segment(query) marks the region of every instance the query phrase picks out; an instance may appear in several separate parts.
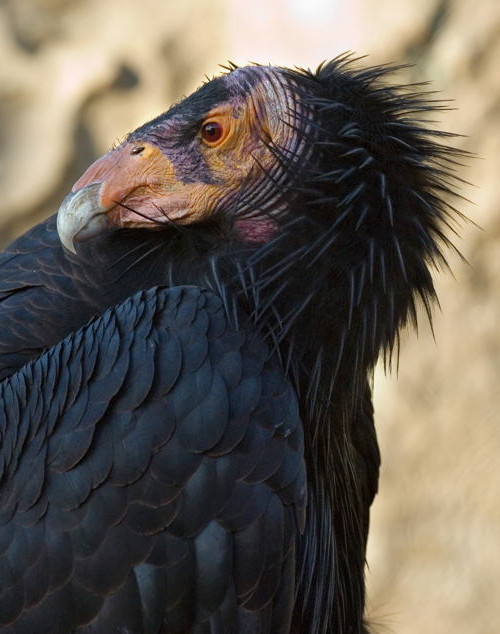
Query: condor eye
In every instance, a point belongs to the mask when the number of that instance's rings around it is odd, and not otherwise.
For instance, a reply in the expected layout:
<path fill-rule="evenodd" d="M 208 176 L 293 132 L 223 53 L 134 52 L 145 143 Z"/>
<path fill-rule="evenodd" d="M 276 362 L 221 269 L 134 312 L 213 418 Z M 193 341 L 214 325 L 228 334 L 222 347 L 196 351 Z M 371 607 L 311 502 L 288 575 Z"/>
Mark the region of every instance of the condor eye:
<path fill-rule="evenodd" d="M 204 123 L 201 129 L 201 136 L 203 140 L 207 145 L 211 146 L 215 145 L 223 138 L 224 134 L 224 129 L 221 123 L 214 121 L 211 121 Z"/>

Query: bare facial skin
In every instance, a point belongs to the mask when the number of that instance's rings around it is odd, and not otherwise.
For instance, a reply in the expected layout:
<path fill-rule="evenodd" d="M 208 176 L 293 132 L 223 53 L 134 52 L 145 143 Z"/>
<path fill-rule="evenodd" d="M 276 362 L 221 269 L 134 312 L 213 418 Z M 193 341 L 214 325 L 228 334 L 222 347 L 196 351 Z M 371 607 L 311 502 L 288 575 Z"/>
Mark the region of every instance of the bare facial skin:
<path fill-rule="evenodd" d="M 204 98 L 205 86 L 184 101 L 184 107 L 193 101 L 192 115 L 187 107 L 181 116 L 175 106 L 165 114 L 135 131 L 121 144 L 93 163 L 76 183 L 61 208 L 58 221 L 62 241 L 68 249 L 74 250 L 73 242 L 87 239 L 108 228 L 160 226 L 168 222 L 188 224 L 205 220 L 222 211 L 231 215 L 241 234 L 251 242 L 266 240 L 272 233 L 273 221 L 266 216 L 266 209 L 276 209 L 281 187 L 286 187 L 286 175 L 281 173 L 272 148 L 289 148 L 291 156 L 300 154 L 300 144 L 294 132 L 294 112 L 286 79 L 277 68 L 255 66 L 239 69 L 221 78 L 227 99 L 210 105 L 210 93 Z M 253 214 L 261 217 L 251 221 L 241 218 Z M 203 101 L 209 106 L 203 111 Z"/>

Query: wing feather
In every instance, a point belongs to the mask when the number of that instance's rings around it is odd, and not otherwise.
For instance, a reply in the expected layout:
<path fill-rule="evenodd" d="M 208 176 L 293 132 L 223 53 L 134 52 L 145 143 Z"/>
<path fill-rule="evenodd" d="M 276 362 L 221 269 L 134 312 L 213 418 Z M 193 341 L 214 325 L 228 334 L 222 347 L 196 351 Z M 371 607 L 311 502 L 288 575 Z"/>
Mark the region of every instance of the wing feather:
<path fill-rule="evenodd" d="M 306 504 L 302 432 L 296 396 L 274 357 L 249 326 L 235 330 L 225 314 L 220 300 L 212 293 L 192 286 L 144 290 L 89 322 L 0 383 L 1 482 L 0 495 L 0 632 L 41 634 L 49 623 L 58 623 L 54 632 L 99 634 L 123 628 L 135 633 L 226 631 L 276 632 L 276 623 L 289 621 L 294 587 L 294 558 L 289 555 L 300 534 L 299 518 Z M 291 579 L 279 589 L 283 573 Z"/>

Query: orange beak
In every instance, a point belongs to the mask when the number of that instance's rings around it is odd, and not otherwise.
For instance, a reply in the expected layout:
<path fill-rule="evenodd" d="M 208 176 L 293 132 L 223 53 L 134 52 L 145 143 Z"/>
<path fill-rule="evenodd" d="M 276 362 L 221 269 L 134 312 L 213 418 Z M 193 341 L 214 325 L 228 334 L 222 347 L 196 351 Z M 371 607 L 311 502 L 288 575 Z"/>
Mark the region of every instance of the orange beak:
<path fill-rule="evenodd" d="M 70 194 L 65 198 L 58 212 L 57 225 L 61 241 L 66 248 L 75 253 L 74 242 L 83 241 L 93 237 L 109 228 L 149 226 L 181 217 L 185 209 L 185 185 L 176 181 L 174 166 L 157 146 L 145 142 L 136 141 L 125 143 L 94 162 L 74 185 Z"/>

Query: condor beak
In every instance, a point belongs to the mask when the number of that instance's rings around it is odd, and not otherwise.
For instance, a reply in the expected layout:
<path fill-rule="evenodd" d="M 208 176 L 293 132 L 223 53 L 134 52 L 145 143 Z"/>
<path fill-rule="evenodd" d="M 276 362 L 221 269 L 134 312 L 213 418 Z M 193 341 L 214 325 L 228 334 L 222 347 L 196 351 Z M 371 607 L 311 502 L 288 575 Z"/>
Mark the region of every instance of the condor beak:
<path fill-rule="evenodd" d="M 106 213 L 107 209 L 99 204 L 101 183 L 94 183 L 68 195 L 63 201 L 57 215 L 57 230 L 63 246 L 71 252 L 77 254 L 74 245 L 74 241 L 84 241 L 98 235 L 110 227 L 110 223 Z"/>
<path fill-rule="evenodd" d="M 165 223 L 166 217 L 178 218 L 184 211 L 186 194 L 182 183 L 177 182 L 173 165 L 157 146 L 144 142 L 136 141 L 125 143 L 94 162 L 74 185 L 72 191 L 64 200 L 58 212 L 57 227 L 60 239 L 65 248 L 75 254 L 75 242 L 88 240 L 111 228 L 147 226 L 158 226 Z"/>

